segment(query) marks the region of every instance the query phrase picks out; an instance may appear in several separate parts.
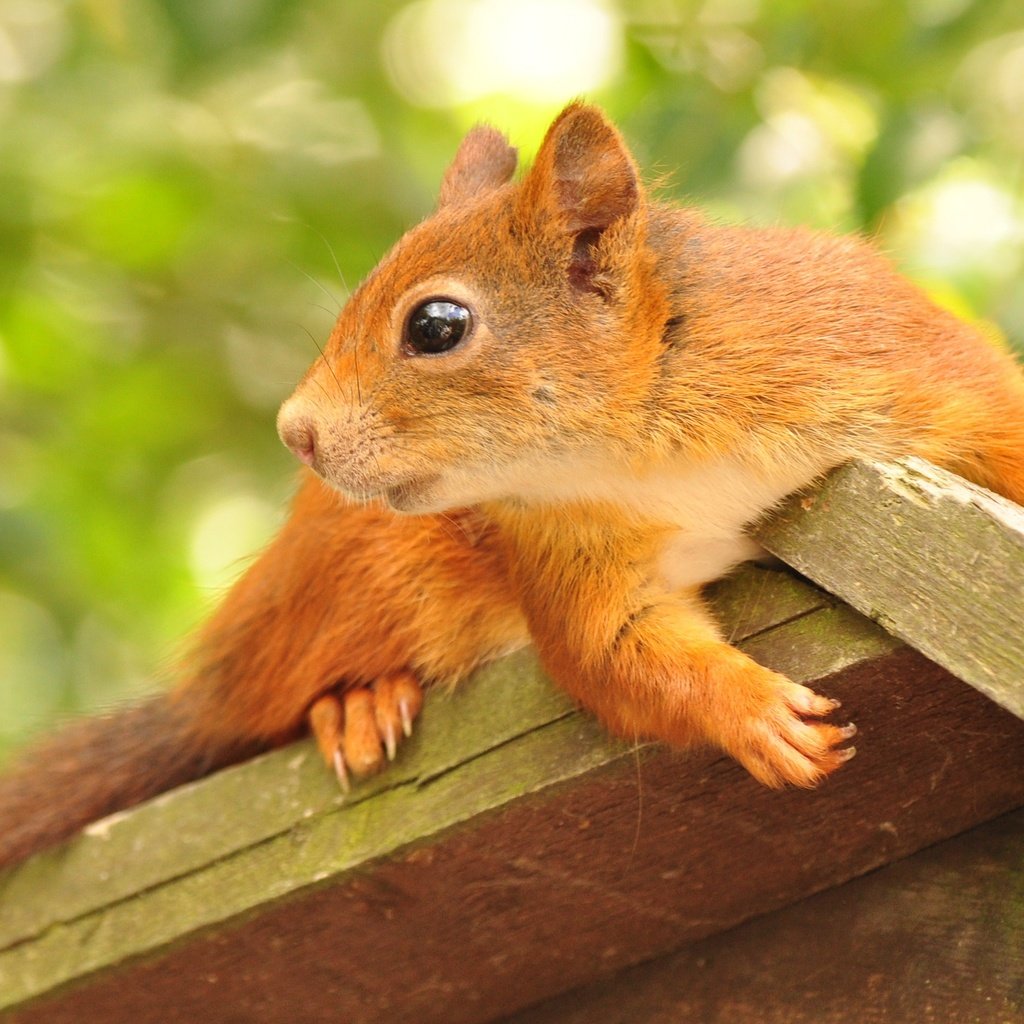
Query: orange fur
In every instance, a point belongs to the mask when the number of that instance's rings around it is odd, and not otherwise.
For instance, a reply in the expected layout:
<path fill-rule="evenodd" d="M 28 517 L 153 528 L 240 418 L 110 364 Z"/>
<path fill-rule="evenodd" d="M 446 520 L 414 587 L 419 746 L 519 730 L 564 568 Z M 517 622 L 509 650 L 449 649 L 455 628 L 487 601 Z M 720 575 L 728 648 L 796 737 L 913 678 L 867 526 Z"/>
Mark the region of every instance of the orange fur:
<path fill-rule="evenodd" d="M 200 631 L 186 660 L 177 697 L 209 706 L 199 721 L 212 738 L 241 736 L 274 744 L 294 736 L 302 727 L 305 712 L 319 696 L 341 681 L 350 686 L 364 686 L 404 668 L 429 682 L 451 685 L 483 661 L 529 642 L 525 626 L 506 580 L 507 572 L 493 527 L 471 512 L 399 519 L 378 505 L 353 506 L 307 472 L 290 518 L 278 536 L 232 589 Z"/>
<path fill-rule="evenodd" d="M 199 633 L 175 692 L 117 723 L 78 727 L 67 756 L 61 735 L 0 785 L 0 865 L 69 834 L 84 822 L 302 730 L 309 710 L 326 758 L 351 762 L 392 740 L 398 713 L 359 695 L 333 702 L 330 692 L 397 678 L 453 683 L 482 662 L 532 639 L 553 678 L 619 736 L 718 745 L 766 783 L 810 785 L 848 758 L 851 730 L 822 722 L 833 703 L 758 665 L 723 641 L 700 596 L 700 587 L 757 552 L 744 529 L 780 499 L 848 458 L 918 454 L 1024 503 L 1024 380 L 1016 366 L 972 329 L 936 307 L 861 241 L 796 230 L 723 227 L 648 198 L 621 137 L 598 110 L 574 103 L 557 118 L 523 181 L 511 182 L 516 153 L 493 128 L 469 133 L 442 184 L 439 210 L 404 237 L 351 298 L 319 359 L 281 410 L 278 427 L 284 441 L 346 499 L 307 473 L 288 523 Z M 402 340 L 411 311 L 434 297 L 468 307 L 474 324 L 461 344 L 439 355 L 415 355 Z M 50 781 L 28 790 L 42 758 Z M 345 707 L 356 725 L 344 736 Z"/>
<path fill-rule="evenodd" d="M 382 500 L 398 511 L 425 514 L 473 504 L 494 527 L 508 554 L 512 584 L 544 663 L 557 681 L 620 736 L 717 744 L 765 782 L 810 785 L 851 755 L 840 746 L 853 731 L 817 721 L 832 704 L 755 663 L 723 643 L 701 600 L 699 588 L 756 551 L 744 530 L 782 498 L 848 458 L 920 455 L 1024 502 L 1024 383 L 1017 367 L 973 329 L 935 306 L 863 242 L 806 231 L 714 226 L 696 213 L 647 200 L 623 140 L 598 110 L 574 103 L 555 121 L 524 180 L 510 183 L 511 148 L 500 149 L 490 128 L 469 135 L 446 180 L 439 211 L 407 234 L 349 301 L 323 354 L 278 416 L 281 437 L 331 484 L 358 500 Z M 463 341 L 442 354 L 418 354 L 405 334 L 410 316 L 427 298 L 451 300 L 471 311 L 475 325 Z M 481 161 L 470 188 L 459 188 L 471 160 Z"/>
<path fill-rule="evenodd" d="M 170 692 L 121 711 L 71 724 L 27 751 L 0 780 L 0 869 L 71 835 L 87 823 L 299 735 L 314 704 L 323 712 L 326 693 L 346 687 L 347 720 L 311 716 L 329 763 L 338 765 L 337 751 L 357 774 L 380 767 L 382 745 L 393 746 L 404 724 L 396 708 L 384 717 L 380 695 L 412 672 L 424 681 L 451 684 L 482 662 L 528 642 L 525 624 L 508 586 L 504 558 L 493 529 L 472 512 L 399 519 L 378 507 L 349 505 L 311 474 L 306 475 L 285 528 L 235 585 L 195 639 L 181 667 L 181 682 Z M 418 691 L 407 695 L 412 717 L 418 710 Z M 366 720 L 376 699 L 377 727 Z"/>

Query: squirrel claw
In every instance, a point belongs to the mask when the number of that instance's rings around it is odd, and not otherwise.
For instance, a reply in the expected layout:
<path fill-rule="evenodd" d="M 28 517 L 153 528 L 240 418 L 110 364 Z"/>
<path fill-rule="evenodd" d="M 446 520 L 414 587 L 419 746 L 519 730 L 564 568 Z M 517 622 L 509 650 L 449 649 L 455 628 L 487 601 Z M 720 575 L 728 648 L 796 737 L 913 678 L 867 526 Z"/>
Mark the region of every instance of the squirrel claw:
<path fill-rule="evenodd" d="M 422 688 L 411 672 L 402 671 L 380 677 L 370 686 L 340 687 L 321 696 L 311 705 L 307 718 L 325 763 L 332 769 L 344 794 L 351 792 L 351 775 L 364 776 L 377 771 L 396 758 L 399 740 L 411 737 L 414 719 L 422 706 Z"/>
<path fill-rule="evenodd" d="M 387 759 L 390 763 L 395 759 L 397 747 L 397 742 L 393 724 L 389 721 L 385 725 L 383 729 L 383 740 Z"/>
<path fill-rule="evenodd" d="M 332 761 L 336 777 L 340 788 L 343 795 L 348 795 L 350 791 L 351 787 L 343 755 L 340 748 L 334 751 Z"/>

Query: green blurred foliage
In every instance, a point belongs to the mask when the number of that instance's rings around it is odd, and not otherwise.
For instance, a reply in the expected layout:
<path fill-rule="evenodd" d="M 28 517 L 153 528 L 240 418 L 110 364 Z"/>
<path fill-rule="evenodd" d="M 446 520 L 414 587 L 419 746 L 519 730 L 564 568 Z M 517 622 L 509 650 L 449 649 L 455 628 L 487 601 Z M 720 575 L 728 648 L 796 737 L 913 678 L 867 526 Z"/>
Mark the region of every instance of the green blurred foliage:
<path fill-rule="evenodd" d="M 806 223 L 871 233 L 942 302 L 1024 340 L 1024 184 L 1024 10 L 1018 0 L 705 0 L 544 0 L 391 0 L 343 3 L 320 0 L 6 0 L 0 11 L 0 746 L 59 716 L 153 686 L 186 631 L 280 520 L 294 470 L 273 429 L 273 412 L 314 354 L 347 292 L 400 233 L 429 210 L 439 176 L 465 128 L 480 116 L 508 130 L 528 155 L 561 103 L 585 91 L 619 122 L 652 180 L 723 218 Z"/>

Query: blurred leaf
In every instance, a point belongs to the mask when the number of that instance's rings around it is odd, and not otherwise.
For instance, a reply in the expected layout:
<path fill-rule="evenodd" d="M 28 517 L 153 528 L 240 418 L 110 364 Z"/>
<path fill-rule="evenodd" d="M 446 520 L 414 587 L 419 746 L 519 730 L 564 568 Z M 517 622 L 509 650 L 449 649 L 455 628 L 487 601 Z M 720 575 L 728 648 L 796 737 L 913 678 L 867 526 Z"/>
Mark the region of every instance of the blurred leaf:
<path fill-rule="evenodd" d="M 129 270 L 157 268 L 173 261 L 200 213 L 195 191 L 181 175 L 138 172 L 109 179 L 79 214 L 79 227 L 83 243 L 99 256 L 113 260 Z"/>

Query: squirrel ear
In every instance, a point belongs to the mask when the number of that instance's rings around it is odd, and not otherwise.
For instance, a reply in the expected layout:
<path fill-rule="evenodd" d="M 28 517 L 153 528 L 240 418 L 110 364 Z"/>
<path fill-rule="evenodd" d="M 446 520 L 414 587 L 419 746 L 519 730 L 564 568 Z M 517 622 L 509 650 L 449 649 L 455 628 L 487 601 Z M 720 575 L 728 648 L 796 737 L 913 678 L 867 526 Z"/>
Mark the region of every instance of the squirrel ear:
<path fill-rule="evenodd" d="M 640 189 L 635 163 L 619 133 L 599 109 L 576 101 L 566 107 L 549 128 L 533 166 L 523 184 L 522 201 L 527 209 L 548 209 L 562 216 L 569 232 L 602 231 L 618 219 L 634 211 L 639 203 Z"/>
<path fill-rule="evenodd" d="M 517 161 L 517 152 L 502 133 L 489 126 L 478 124 L 464 137 L 454 158 L 443 177 L 438 202 L 439 207 L 467 200 L 505 184 L 513 175 Z"/>

